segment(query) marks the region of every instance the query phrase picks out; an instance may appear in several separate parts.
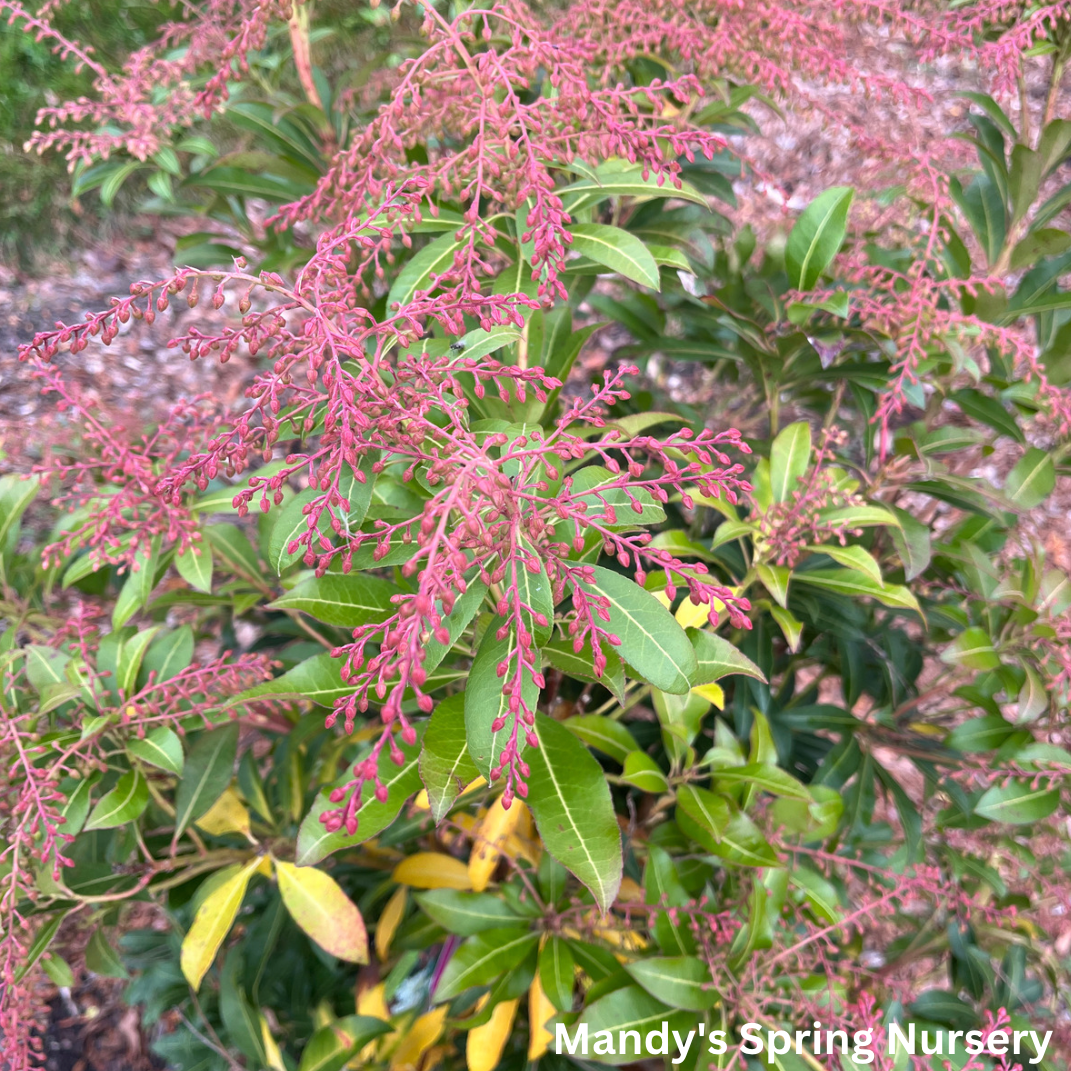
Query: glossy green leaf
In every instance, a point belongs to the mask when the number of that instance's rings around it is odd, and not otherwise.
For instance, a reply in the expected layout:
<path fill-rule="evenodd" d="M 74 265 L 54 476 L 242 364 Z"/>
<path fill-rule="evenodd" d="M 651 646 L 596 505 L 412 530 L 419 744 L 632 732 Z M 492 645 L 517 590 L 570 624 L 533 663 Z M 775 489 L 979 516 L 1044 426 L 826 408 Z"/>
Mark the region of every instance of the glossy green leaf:
<path fill-rule="evenodd" d="M 299 610 L 327 624 L 350 628 L 384 621 L 394 613 L 396 608 L 391 602 L 392 596 L 398 592 L 396 585 L 377 577 L 361 573 L 341 574 L 328 573 L 323 576 L 309 578 L 269 605 L 268 609 L 288 609 Z"/>
<path fill-rule="evenodd" d="M 801 800 L 809 803 L 812 797 L 806 787 L 784 770 L 770 763 L 748 763 L 750 764 L 712 771 L 712 777 L 721 785 L 729 786 L 740 784 L 751 785 L 775 795 Z"/>
<path fill-rule="evenodd" d="M 693 628 L 686 631 L 694 650 L 698 667 L 691 683 L 696 686 L 715 682 L 726 676 L 735 675 L 748 676 L 765 683 L 766 677 L 754 663 L 735 647 L 722 637 L 708 631 Z"/>
<path fill-rule="evenodd" d="M 435 993 L 436 1000 L 449 1000 L 472 987 L 487 985 L 505 972 L 511 970 L 521 963 L 537 944 L 540 935 L 525 928 L 511 926 L 485 931 L 467 939 L 452 957 L 446 967 Z"/>
<path fill-rule="evenodd" d="M 572 238 L 571 249 L 633 281 L 656 290 L 660 289 L 659 270 L 657 264 L 645 245 L 638 237 L 620 228 L 601 223 L 583 223 L 570 226 Z"/>
<path fill-rule="evenodd" d="M 988 634 L 981 627 L 973 626 L 963 630 L 941 655 L 943 661 L 977 670 L 995 669 L 1001 664 L 999 655 L 996 651 Z"/>
<path fill-rule="evenodd" d="M 589 638 L 579 653 L 575 652 L 571 640 L 553 641 L 542 647 L 543 657 L 549 665 L 571 677 L 599 684 L 604 687 L 620 702 L 624 702 L 626 683 L 624 667 L 616 652 L 607 645 L 602 645 L 602 653 L 607 662 L 601 674 L 596 676 L 591 642 Z"/>
<path fill-rule="evenodd" d="M 121 777 L 114 787 L 99 800 L 90 814 L 84 826 L 85 830 L 113 828 L 138 818 L 148 805 L 149 797 L 149 790 L 144 778 L 139 771 L 129 771 Z"/>
<path fill-rule="evenodd" d="M 634 751 L 625 758 L 622 777 L 625 782 L 646 793 L 659 794 L 668 791 L 669 785 L 665 774 L 652 757 L 641 751 Z"/>
<path fill-rule="evenodd" d="M 887 606 L 921 611 L 914 595 L 909 589 L 901 585 L 879 584 L 864 574 L 850 569 L 822 569 L 818 570 L 798 570 L 793 573 L 795 582 L 815 586 L 839 594 L 856 597 L 870 597 Z"/>
<path fill-rule="evenodd" d="M 448 932 L 461 936 L 470 936 L 484 931 L 521 923 L 518 917 L 503 897 L 490 893 L 478 893 L 446 888 L 417 892 L 415 899 L 425 913 Z"/>
<path fill-rule="evenodd" d="M 183 771 L 184 759 L 182 744 L 177 734 L 169 726 L 160 726 L 147 733 L 143 739 L 131 739 L 127 744 L 128 753 L 146 763 L 176 775 L 181 775 Z"/>
<path fill-rule="evenodd" d="M 834 187 L 817 196 L 802 213 L 791 231 L 785 250 L 785 260 L 790 286 L 799 290 L 811 290 L 839 251 L 847 232 L 848 215 L 854 193 L 850 187 Z"/>
<path fill-rule="evenodd" d="M 1060 789 L 1043 786 L 1036 786 L 1024 781 L 1012 781 L 1005 784 L 992 786 L 982 795 L 974 809 L 975 814 L 992 821 L 1010 825 L 1029 825 L 1047 818 L 1055 812 L 1060 802 Z"/>
<path fill-rule="evenodd" d="M 447 697 L 437 704 L 429 721 L 419 762 L 421 779 L 427 791 L 433 820 L 437 824 L 442 821 L 464 787 L 476 778 L 479 772 L 468 753 L 465 718 L 465 697 L 463 693 Z"/>
<path fill-rule="evenodd" d="M 1044 451 L 1030 446 L 1009 473 L 1005 483 L 1005 492 L 1012 503 L 1023 509 L 1032 509 L 1042 503 L 1054 490 L 1056 481 L 1056 470 L 1051 456 Z"/>
<path fill-rule="evenodd" d="M 200 733 L 191 746 L 186 761 L 184 771 L 175 799 L 175 840 L 179 837 L 189 824 L 204 815 L 228 786 L 232 777 L 237 748 L 239 729 L 237 723 L 231 723 L 220 728 Z"/>
<path fill-rule="evenodd" d="M 390 1022 L 368 1016 L 350 1015 L 335 1020 L 315 1032 L 303 1049 L 297 1071 L 340 1071 L 370 1042 L 392 1030 Z"/>
<path fill-rule="evenodd" d="M 213 563 L 212 544 L 206 541 L 196 544 L 192 544 L 175 556 L 174 563 L 179 574 L 195 590 L 210 593 L 212 589 Z"/>
<path fill-rule="evenodd" d="M 540 951 L 538 961 L 538 970 L 541 987 L 549 1000 L 558 1011 L 571 1011 L 573 1003 L 573 997 L 575 962 L 567 941 L 561 937 L 552 934 Z"/>
<path fill-rule="evenodd" d="M 684 1036 L 695 1028 L 694 1015 L 675 1011 L 645 991 L 641 986 L 633 985 L 618 989 L 587 1005 L 577 1025 L 587 1025 L 589 1038 L 602 1031 L 611 1031 L 614 1053 L 596 1054 L 589 1046 L 589 1059 L 613 1065 L 631 1064 L 643 1061 L 651 1055 L 645 1047 L 645 1038 L 653 1031 L 660 1031 L 664 1022 L 668 1024 L 670 1044 L 672 1045 L 672 1031 L 676 1030 Z M 640 1035 L 637 1047 L 634 1036 L 623 1038 L 622 1032 L 635 1031 Z M 567 1031 L 572 1038 L 572 1029 Z M 624 1046 L 618 1043 L 624 1039 Z"/>
<path fill-rule="evenodd" d="M 536 731 L 540 746 L 527 752 L 531 770 L 527 801 L 546 850 L 590 889 L 601 909 L 607 910 L 616 897 L 622 876 L 621 837 L 607 783 L 599 765 L 579 740 L 564 726 L 541 714 L 536 714 Z"/>
<path fill-rule="evenodd" d="M 674 1008 L 698 1012 L 712 1008 L 719 997 L 713 986 L 709 968 L 702 960 L 693 956 L 643 958 L 627 965 L 625 969 L 631 977 L 651 995 Z"/>
<path fill-rule="evenodd" d="M 460 246 L 453 229 L 437 238 L 407 260 L 391 287 L 387 297 L 387 309 L 392 312 L 396 302 L 403 307 L 409 304 L 418 290 L 429 290 L 431 274 L 440 275 L 452 267 L 455 252 Z"/>
<path fill-rule="evenodd" d="M 646 680 L 663 691 L 680 695 L 688 692 L 697 669 L 695 654 L 686 634 L 666 608 L 650 593 L 628 578 L 603 567 L 593 566 L 595 585 L 579 584 L 586 594 L 605 596 L 609 603 L 609 622 L 603 626 L 622 641 L 615 649 L 621 658 L 636 670 Z"/>
<path fill-rule="evenodd" d="M 799 482 L 805 475 L 810 465 L 812 446 L 810 425 L 804 420 L 789 425 L 780 431 L 771 445 L 770 460 L 770 479 L 774 502 L 781 503 L 791 501 L 794 492 L 799 489 Z"/>
<path fill-rule="evenodd" d="M 637 746 L 636 741 L 625 725 L 608 717 L 597 715 L 576 715 L 565 720 L 563 724 L 586 744 L 607 755 L 620 763 L 624 763 L 627 756 L 634 752 Z"/>

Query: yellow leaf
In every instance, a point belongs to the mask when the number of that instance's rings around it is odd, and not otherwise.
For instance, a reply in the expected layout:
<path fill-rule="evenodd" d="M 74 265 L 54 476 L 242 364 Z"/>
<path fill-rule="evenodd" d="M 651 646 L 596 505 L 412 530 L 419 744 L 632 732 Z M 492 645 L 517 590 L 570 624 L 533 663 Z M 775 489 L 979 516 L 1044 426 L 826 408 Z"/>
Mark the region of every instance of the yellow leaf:
<path fill-rule="evenodd" d="M 192 988 L 196 991 L 235 919 L 253 872 L 261 865 L 261 859 L 257 858 L 224 881 L 208 895 L 198 909 L 192 924 L 182 943 L 180 961 L 182 972 Z"/>
<path fill-rule="evenodd" d="M 557 1014 L 557 1010 L 546 996 L 541 986 L 537 973 L 529 987 L 529 1037 L 528 1060 L 533 1061 L 538 1059 L 546 1052 L 553 1035 L 545 1027 L 546 1022 Z"/>
<path fill-rule="evenodd" d="M 213 805 L 195 824 L 199 829 L 208 834 L 217 836 L 237 832 L 254 841 L 250 829 L 250 814 L 232 787 L 228 787 Z"/>
<path fill-rule="evenodd" d="M 652 593 L 656 599 L 658 601 L 667 609 L 671 609 L 672 601 L 669 597 L 664 589 Z"/>
<path fill-rule="evenodd" d="M 260 1022 L 263 1048 L 264 1046 L 266 1065 L 273 1071 L 286 1071 L 286 1067 L 278 1046 L 271 1034 L 267 1021 L 263 1014 L 260 1014 Z"/>
<path fill-rule="evenodd" d="M 414 808 L 421 811 L 430 811 L 430 800 L 426 789 L 422 789 L 415 799 L 413 803 Z"/>
<path fill-rule="evenodd" d="M 484 787 L 488 784 L 487 780 L 482 776 L 478 776 L 477 778 L 464 787 L 459 795 L 459 798 L 470 793 L 478 790 Z"/>
<path fill-rule="evenodd" d="M 714 705 L 717 709 L 724 710 L 724 693 L 720 685 L 716 683 L 703 684 L 692 689 L 692 694 L 698 695 Z"/>
<path fill-rule="evenodd" d="M 502 849 L 505 843 L 523 821 L 523 813 L 528 809 L 518 800 L 514 800 L 509 809 L 505 809 L 500 795 L 491 805 L 473 833 L 473 845 L 468 865 L 468 873 L 473 891 L 481 892 L 487 887 L 501 857 Z"/>
<path fill-rule="evenodd" d="M 644 891 L 634 879 L 625 876 L 622 880 L 618 895 L 618 900 L 622 902 L 643 902 L 644 898 Z"/>
<path fill-rule="evenodd" d="M 466 1058 L 468 1071 L 493 1071 L 500 1061 L 505 1044 L 510 1035 L 519 1003 L 519 999 L 499 1002 L 492 1011 L 488 1022 L 469 1031 L 466 1049 Z M 477 1011 L 481 1010 L 488 998 L 486 994 L 477 1006 Z"/>
<path fill-rule="evenodd" d="M 337 1018 L 328 1001 L 323 1000 L 314 1008 L 312 1017 L 314 1029 L 318 1030 L 331 1024 Z"/>
<path fill-rule="evenodd" d="M 465 890 L 470 889 L 471 885 L 466 864 L 455 858 L 442 853 L 426 852 L 418 852 L 406 858 L 395 867 L 392 878 L 396 883 L 422 889 L 449 888 Z"/>
<path fill-rule="evenodd" d="M 708 623 L 711 607 L 715 610 L 715 619 L 725 609 L 725 605 L 721 600 L 714 598 L 708 603 L 694 604 L 690 597 L 686 597 L 676 611 L 675 618 L 680 625 L 685 628 L 693 627 L 702 628 Z"/>
<path fill-rule="evenodd" d="M 368 964 L 368 947 L 367 934 L 363 919 L 357 907 L 329 875 L 312 867 L 299 867 L 276 859 L 276 869 L 281 897 L 290 914 L 306 934 L 328 952 L 345 961 Z"/>
<path fill-rule="evenodd" d="M 392 1056 L 390 1064 L 391 1071 L 416 1071 L 423 1057 L 438 1039 L 441 1033 L 448 1009 L 448 1005 L 444 1004 L 416 1018 Z"/>
<path fill-rule="evenodd" d="M 272 858 L 268 853 L 260 857 L 259 864 L 254 872 L 270 879 L 272 875 Z"/>
<path fill-rule="evenodd" d="M 389 1022 L 391 1017 L 385 998 L 385 982 L 358 992 L 356 1003 L 356 1014 L 369 1016 Z M 398 1039 L 395 1032 L 370 1041 L 362 1050 L 352 1064 L 360 1066 L 371 1061 L 378 1047 L 387 1048 Z"/>
<path fill-rule="evenodd" d="M 404 915 L 407 904 L 408 892 L 406 886 L 400 886 L 391 897 L 381 915 L 376 927 L 375 940 L 375 946 L 377 957 L 382 961 L 387 958 L 393 937 Z"/>

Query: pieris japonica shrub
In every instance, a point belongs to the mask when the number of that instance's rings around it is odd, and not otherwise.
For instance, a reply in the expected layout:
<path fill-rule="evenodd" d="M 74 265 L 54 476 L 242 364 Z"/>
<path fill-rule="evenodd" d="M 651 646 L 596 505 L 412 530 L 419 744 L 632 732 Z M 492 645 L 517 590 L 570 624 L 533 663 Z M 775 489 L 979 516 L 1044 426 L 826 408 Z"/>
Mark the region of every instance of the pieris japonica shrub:
<path fill-rule="evenodd" d="M 96 96 L 45 108 L 31 148 L 65 153 L 82 187 L 110 196 L 142 170 L 159 210 L 207 217 L 172 271 L 32 340 L 18 366 L 56 406 L 0 483 L 3 1035 L 12 1067 L 33 1062 L 44 995 L 87 970 L 126 978 L 161 1057 L 177 1068 L 493 1068 L 576 1061 L 551 1049 L 555 1031 L 674 1028 L 871 1031 L 877 1068 L 906 1067 L 881 1044 L 893 1023 L 927 1030 L 940 1044 L 917 1067 L 1014 1067 L 1015 1059 L 950 1051 L 956 1032 L 1051 1031 L 1040 1066 L 1066 1067 L 1071 929 L 1066 783 L 1071 581 L 1046 554 L 1046 508 L 1067 468 L 1071 240 L 1063 86 L 1071 29 L 1063 4 L 711 2 L 431 5 L 362 9 L 380 65 L 356 83 L 315 63 L 338 12 L 242 0 L 188 4 L 157 42 L 114 70 L 53 28 L 50 12 L 0 0 L 11 18 L 93 72 Z M 158 332 L 179 360 L 231 362 L 242 391 L 144 407 L 142 427 L 102 410 L 70 370 L 133 330 Z M 763 192 L 799 178 L 762 173 L 760 129 L 805 106 L 824 112 L 861 162 L 857 185 L 832 185 L 786 217 L 761 210 Z M 909 69 L 941 60 L 966 64 L 987 82 L 964 92 L 964 128 L 916 143 L 893 120 L 929 106 Z M 843 1068 L 844 1061 L 812 1038 L 799 1053 L 690 1050 L 688 1067 Z M 838 115 L 830 91 L 872 99 L 888 126 Z M 852 64 L 852 47 L 876 40 L 892 59 L 887 74 Z M 131 902 L 152 902 L 161 925 L 130 931 Z M 225 121 L 251 139 L 235 158 L 215 142 Z M 671 393 L 665 367 L 702 371 Z"/>

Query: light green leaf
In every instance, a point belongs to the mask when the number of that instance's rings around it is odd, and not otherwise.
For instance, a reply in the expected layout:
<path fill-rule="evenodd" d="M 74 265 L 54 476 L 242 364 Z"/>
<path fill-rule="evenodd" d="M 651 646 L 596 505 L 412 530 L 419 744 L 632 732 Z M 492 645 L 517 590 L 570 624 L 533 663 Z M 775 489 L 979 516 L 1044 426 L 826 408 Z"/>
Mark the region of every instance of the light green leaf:
<path fill-rule="evenodd" d="M 922 614 L 915 597 L 908 588 L 900 585 L 878 584 L 866 575 L 851 569 L 821 569 L 817 570 L 796 570 L 793 574 L 795 582 L 816 586 L 846 596 L 870 597 L 887 606 L 914 610 Z"/>
<path fill-rule="evenodd" d="M 206 541 L 196 544 L 191 544 L 182 552 L 176 555 L 174 563 L 179 574 L 195 590 L 211 594 L 212 586 L 213 564 L 212 544 Z"/>
<path fill-rule="evenodd" d="M 1011 502 L 1022 509 L 1032 509 L 1042 503 L 1055 489 L 1056 471 L 1051 456 L 1038 448 L 1031 447 L 1027 450 L 1008 475 L 1005 485 L 1005 491 Z"/>
<path fill-rule="evenodd" d="M 322 706 L 331 707 L 337 698 L 353 692 L 353 686 L 342 681 L 341 676 L 342 661 L 332 657 L 328 651 L 305 660 L 277 678 L 247 690 L 234 697 L 227 705 L 234 706 L 263 695 L 286 695 L 303 696 Z"/>
<path fill-rule="evenodd" d="M 636 750 L 629 754 L 624 761 L 622 780 L 644 792 L 657 795 L 668 791 L 669 785 L 665 774 L 652 757 L 641 751 Z"/>
<path fill-rule="evenodd" d="M 416 893 L 415 899 L 423 911 L 433 920 L 449 932 L 461 936 L 469 936 L 492 929 L 497 929 L 514 924 L 519 925 L 521 921 L 502 896 L 490 893 L 479 893 L 446 888 L 442 888 Z"/>
<path fill-rule="evenodd" d="M 784 770 L 770 763 L 751 763 L 746 765 L 714 770 L 711 776 L 721 785 L 753 785 L 772 794 L 804 801 L 810 804 L 812 797 L 806 787 Z"/>
<path fill-rule="evenodd" d="M 799 489 L 799 482 L 808 470 L 811 458 L 812 444 L 810 425 L 804 420 L 789 425 L 780 431 L 772 443 L 770 457 L 770 481 L 774 502 L 781 503 L 791 501 L 793 493 Z"/>
<path fill-rule="evenodd" d="M 569 229 L 572 236 L 571 248 L 596 262 L 642 285 L 658 290 L 660 286 L 658 265 L 641 240 L 634 235 L 620 228 L 604 224 L 587 223 L 574 225 Z"/>
<path fill-rule="evenodd" d="M 302 1052 L 298 1071 L 340 1071 L 370 1042 L 392 1030 L 391 1023 L 370 1016 L 350 1015 L 335 1020 L 315 1032 L 309 1040 Z"/>
<path fill-rule="evenodd" d="M 708 850 L 714 851 L 730 821 L 731 811 L 729 802 L 726 798 L 696 786 L 686 784 L 679 787 L 677 793 L 677 819 L 683 831 Z"/>
<path fill-rule="evenodd" d="M 719 996 L 714 989 L 709 968 L 701 959 L 691 956 L 645 958 L 625 965 L 625 971 L 650 994 L 674 1008 L 698 1012 L 705 1011 L 713 1007 Z"/>
<path fill-rule="evenodd" d="M 788 588 L 792 572 L 789 567 L 764 564 L 756 565 L 756 573 L 760 581 L 779 606 L 787 607 Z"/>
<path fill-rule="evenodd" d="M 1029 782 L 1013 781 L 1006 784 L 993 786 L 985 792 L 974 808 L 974 813 L 992 821 L 1010 825 L 1028 825 L 1041 821 L 1054 813 L 1060 802 L 1060 789 L 1043 786 L 1032 786 Z"/>
<path fill-rule="evenodd" d="M 386 308 L 392 313 L 395 301 L 403 308 L 410 303 L 418 290 L 429 288 L 429 281 L 432 274 L 440 275 L 452 267 L 456 250 L 461 246 L 455 235 L 456 231 L 452 229 L 434 240 L 409 259 L 393 283 L 388 294 Z"/>
<path fill-rule="evenodd" d="M 342 574 L 328 573 L 321 577 L 312 577 L 298 584 L 290 591 L 269 605 L 269 609 L 297 609 L 327 624 L 349 628 L 384 621 L 396 611 L 390 598 L 399 591 L 395 584 L 377 577 L 359 573 Z"/>
<path fill-rule="evenodd" d="M 511 926 L 485 931 L 468 938 L 451 958 L 443 974 L 435 994 L 437 1000 L 450 1000 L 472 987 L 487 985 L 502 974 L 518 966 L 538 943 L 539 935 L 524 928 Z"/>
<path fill-rule="evenodd" d="M 626 727 L 618 721 L 599 715 L 577 715 L 567 719 L 562 723 L 587 745 L 602 752 L 620 763 L 624 763 L 626 757 L 635 751 L 637 747 L 635 739 Z"/>
<path fill-rule="evenodd" d="M 811 290 L 839 251 L 846 235 L 848 215 L 854 193 L 850 187 L 834 187 L 817 196 L 803 212 L 792 229 L 785 250 L 785 260 L 790 286 L 799 290 Z"/>
<path fill-rule="evenodd" d="M 952 664 L 962 665 L 968 668 L 978 670 L 990 670 L 1000 666 L 1001 660 L 988 634 L 981 627 L 971 626 L 960 633 L 941 655 L 942 661 Z"/>
<path fill-rule="evenodd" d="M 761 670 L 751 660 L 725 639 L 709 631 L 697 629 L 688 629 L 687 635 L 693 647 L 697 663 L 697 670 L 691 682 L 695 686 L 716 682 L 727 675 L 744 675 L 765 683 L 766 679 Z"/>
<path fill-rule="evenodd" d="M 127 752 L 142 761 L 181 777 L 184 764 L 184 756 L 181 741 L 175 732 L 167 726 L 160 726 L 150 732 L 142 739 L 132 739 L 127 744 Z"/>
<path fill-rule="evenodd" d="M 91 812 L 84 826 L 85 830 L 113 828 L 139 817 L 148 804 L 149 792 L 147 784 L 139 771 L 129 771 L 121 777 L 114 787 L 101 798 Z"/>
<path fill-rule="evenodd" d="M 864 548 L 858 545 L 852 545 L 843 547 L 835 545 L 822 545 L 807 548 L 813 552 L 826 554 L 840 565 L 861 572 L 878 584 L 883 584 L 880 566 L 870 553 Z"/>
<path fill-rule="evenodd" d="M 596 1000 L 585 1008 L 578 1025 L 586 1025 L 590 1036 L 601 1031 L 610 1031 L 614 1042 L 614 1055 L 591 1055 L 594 1061 L 615 1065 L 643 1062 L 651 1055 L 645 1046 L 645 1040 L 650 1031 L 660 1031 L 663 1023 L 667 1023 L 672 1044 L 672 1031 L 677 1030 L 683 1037 L 695 1028 L 694 1016 L 684 1012 L 676 1012 L 637 985 L 618 989 Z M 640 1039 L 639 1053 L 636 1052 L 634 1039 L 626 1041 L 624 1046 L 617 1044 L 622 1031 L 637 1031 Z"/>

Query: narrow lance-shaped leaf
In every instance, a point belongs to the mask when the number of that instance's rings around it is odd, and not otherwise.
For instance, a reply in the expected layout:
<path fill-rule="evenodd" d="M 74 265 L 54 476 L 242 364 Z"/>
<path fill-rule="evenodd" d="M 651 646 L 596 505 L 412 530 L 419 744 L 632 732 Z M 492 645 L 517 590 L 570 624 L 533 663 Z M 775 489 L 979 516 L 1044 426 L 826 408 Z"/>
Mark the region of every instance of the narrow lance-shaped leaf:
<path fill-rule="evenodd" d="M 185 765 L 184 775 L 179 785 L 175 803 L 175 841 L 179 838 L 188 825 L 207 812 L 230 783 L 236 755 L 238 739 L 238 724 L 232 723 L 221 728 L 200 734 L 190 750 Z"/>
<path fill-rule="evenodd" d="M 811 290 L 838 252 L 846 235 L 848 214 L 854 193 L 850 187 L 834 187 L 817 196 L 799 217 L 789 237 L 785 250 L 785 260 L 790 286 L 800 290 Z"/>
<path fill-rule="evenodd" d="M 193 989 L 198 990 L 205 974 L 214 960 L 219 948 L 234 922 L 253 873 L 262 865 L 259 857 L 243 867 L 235 865 L 231 873 L 213 889 L 200 905 L 193 922 L 182 943 L 180 962 L 183 974 Z"/>
<path fill-rule="evenodd" d="M 536 714 L 536 725 L 539 747 L 527 753 L 531 772 L 527 801 L 546 849 L 590 889 L 601 909 L 606 911 L 616 898 L 622 876 L 621 837 L 607 783 L 599 764 L 568 729 L 542 714 Z"/>
<path fill-rule="evenodd" d="M 360 911 L 331 876 L 311 867 L 298 867 L 280 860 L 275 860 L 275 867 L 280 893 L 288 911 L 304 932 L 326 951 L 348 962 L 368 963 L 368 942 L 366 929 Z"/>

